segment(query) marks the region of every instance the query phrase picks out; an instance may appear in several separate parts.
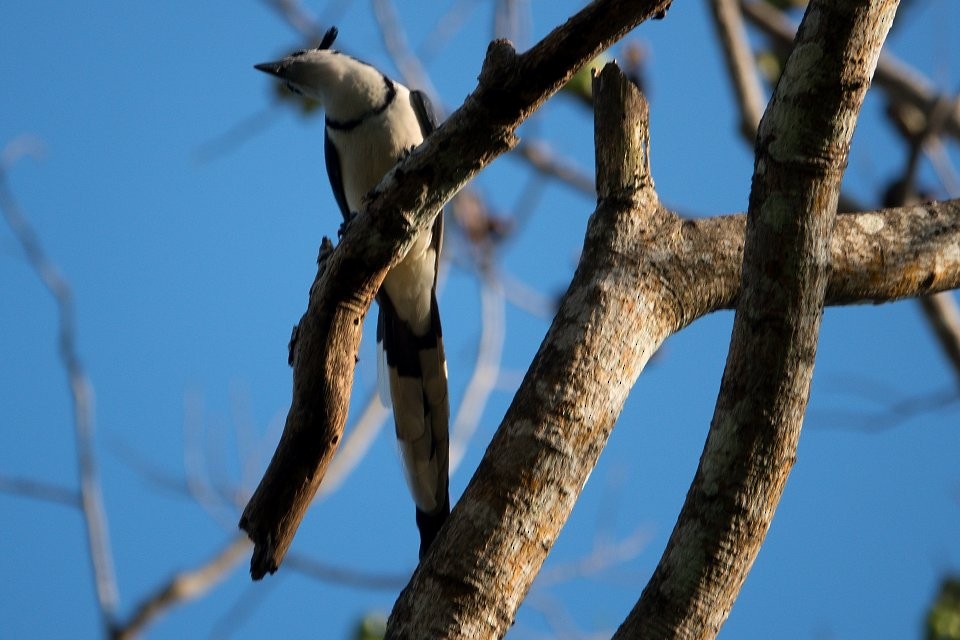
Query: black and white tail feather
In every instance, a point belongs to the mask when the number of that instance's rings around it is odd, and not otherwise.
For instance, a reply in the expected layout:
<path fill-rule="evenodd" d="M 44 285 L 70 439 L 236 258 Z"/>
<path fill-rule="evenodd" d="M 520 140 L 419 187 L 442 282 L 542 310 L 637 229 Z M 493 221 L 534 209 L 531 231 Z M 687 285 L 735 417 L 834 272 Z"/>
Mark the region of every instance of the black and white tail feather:
<path fill-rule="evenodd" d="M 434 226 L 415 240 L 407 256 L 388 273 L 377 296 L 379 310 L 377 330 L 379 387 L 385 404 L 392 404 L 398 442 L 406 478 L 416 505 L 416 519 L 421 538 L 420 557 L 424 556 L 450 511 L 448 484 L 449 458 L 447 370 L 436 298 L 436 283 L 442 236 L 442 212 L 438 212 Z M 337 35 L 336 28 L 329 30 L 317 48 L 297 52 L 277 62 L 255 65 L 258 69 L 282 79 L 291 90 L 319 101 L 326 113 L 325 158 L 331 187 L 346 224 L 363 206 L 365 197 L 393 166 L 435 129 L 436 123 L 429 100 L 422 92 L 409 90 L 371 66 L 330 48 Z"/>

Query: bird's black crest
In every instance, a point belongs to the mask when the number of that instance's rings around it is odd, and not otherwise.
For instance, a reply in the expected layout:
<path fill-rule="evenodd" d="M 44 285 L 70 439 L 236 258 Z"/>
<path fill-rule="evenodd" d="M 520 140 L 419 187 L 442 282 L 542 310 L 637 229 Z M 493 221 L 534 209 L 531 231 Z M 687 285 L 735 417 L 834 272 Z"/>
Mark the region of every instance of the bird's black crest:
<path fill-rule="evenodd" d="M 324 35 L 320 43 L 316 48 L 316 50 L 324 50 L 329 49 L 335 40 L 338 34 L 338 30 L 335 26 L 331 26 Z"/>
<path fill-rule="evenodd" d="M 320 51 L 321 50 L 328 50 L 335 40 L 338 34 L 338 29 L 334 26 L 326 31 L 319 45 L 314 50 Z M 308 49 L 302 49 L 290 54 L 290 57 L 298 57 L 303 55 L 309 51 Z"/>

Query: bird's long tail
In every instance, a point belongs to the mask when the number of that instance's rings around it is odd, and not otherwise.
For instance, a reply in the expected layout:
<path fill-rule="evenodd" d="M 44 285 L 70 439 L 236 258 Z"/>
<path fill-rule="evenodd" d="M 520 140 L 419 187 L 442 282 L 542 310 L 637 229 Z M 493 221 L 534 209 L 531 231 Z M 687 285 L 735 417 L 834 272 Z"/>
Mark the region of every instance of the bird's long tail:
<path fill-rule="evenodd" d="M 377 332 L 381 394 L 388 390 L 393 407 L 397 438 L 406 478 L 416 505 L 416 519 L 421 538 L 420 557 L 424 556 L 450 511 L 448 484 L 449 462 L 449 410 L 446 363 L 440 321 L 435 295 L 431 291 L 431 310 L 429 326 L 423 335 L 417 335 L 398 315 L 385 290 L 381 290 L 378 299 L 380 308 Z"/>

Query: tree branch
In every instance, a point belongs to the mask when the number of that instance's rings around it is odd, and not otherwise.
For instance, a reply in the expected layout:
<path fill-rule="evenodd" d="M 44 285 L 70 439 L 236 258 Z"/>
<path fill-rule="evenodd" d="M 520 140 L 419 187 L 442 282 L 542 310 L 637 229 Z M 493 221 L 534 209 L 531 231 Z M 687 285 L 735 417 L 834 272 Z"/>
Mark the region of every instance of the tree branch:
<path fill-rule="evenodd" d="M 614 66 L 608 66 L 596 81 L 598 207 L 589 224 L 582 260 L 549 332 L 473 478 L 437 540 L 397 602 L 388 623 L 387 638 L 456 637 L 461 638 L 500 637 L 509 629 L 516 611 L 573 506 L 602 449 L 637 374 L 662 340 L 676 329 L 675 314 L 651 312 L 676 307 L 664 282 L 645 267 L 645 249 L 673 217 L 660 207 L 649 176 L 645 101 Z"/>
<path fill-rule="evenodd" d="M 892 55 L 881 54 L 872 84 L 885 90 L 891 99 L 912 106 L 927 115 L 944 98 L 950 99 L 938 93 L 935 86 L 914 69 Z M 778 10 L 769 3 L 755 0 L 740 0 L 744 17 L 761 30 L 779 47 L 788 48 L 793 44 L 795 29 L 789 20 Z M 960 103 L 953 103 L 944 123 L 944 130 L 956 138 L 960 138 Z"/>
<path fill-rule="evenodd" d="M 102 625 L 106 630 L 112 626 L 117 607 L 118 593 L 106 518 L 100 486 L 93 438 L 94 420 L 91 383 L 77 351 L 72 292 L 69 284 L 43 250 L 39 240 L 7 184 L 6 168 L 16 153 L 10 150 L 17 145 L 12 143 L 3 151 L 0 166 L 0 211 L 23 249 L 28 262 L 55 301 L 59 317 L 58 340 L 59 352 L 67 377 L 72 402 L 78 476 L 80 507 L 84 520 L 87 543 Z"/>
<path fill-rule="evenodd" d="M 725 59 L 737 100 L 741 117 L 740 130 L 747 139 L 754 140 L 763 112 L 766 98 L 755 67 L 753 53 L 748 40 L 741 10 L 738 0 L 710 0 L 709 4 L 713 14 L 713 18 L 723 50 Z"/>
<path fill-rule="evenodd" d="M 934 331 L 942 350 L 953 368 L 956 375 L 960 378 L 960 312 L 955 298 L 951 293 L 945 292 L 936 295 L 921 297 L 919 302 L 924 313 Z"/>
<path fill-rule="evenodd" d="M 250 573 L 256 579 L 276 570 L 285 554 L 343 433 L 362 321 L 387 270 L 403 256 L 418 233 L 428 227 L 443 204 L 492 159 L 516 145 L 515 131 L 521 122 L 558 90 L 580 67 L 648 17 L 664 13 L 670 0 L 600 0 L 587 6 L 526 53 L 518 55 L 502 40 L 490 45 L 477 88 L 454 114 L 423 144 L 394 170 L 372 194 L 366 213 L 360 214 L 313 283 L 308 310 L 300 322 L 292 355 L 294 370 L 293 401 L 280 443 L 262 481 L 245 509 L 240 524 L 255 544 Z"/>
<path fill-rule="evenodd" d="M 829 250 L 841 182 L 857 117 L 899 0 L 813 0 L 809 5 L 790 56 L 760 126 L 745 240 L 743 280 L 727 362 L 712 423 L 701 461 L 668 545 L 654 574 L 614 638 L 714 638 L 727 616 L 765 537 L 794 460 L 808 397 L 829 270 Z"/>
<path fill-rule="evenodd" d="M 241 535 L 237 535 L 212 558 L 195 569 L 179 573 L 171 577 L 169 581 L 137 606 L 128 621 L 112 630 L 110 637 L 114 640 L 128 640 L 137 637 L 153 621 L 173 606 L 199 597 L 226 577 L 239 561 L 250 545 L 249 541 Z"/>
<path fill-rule="evenodd" d="M 935 141 L 950 118 L 960 113 L 959 102 L 934 93 L 929 82 L 891 57 L 882 55 L 878 64 L 875 80 L 879 86 L 887 90 L 892 101 L 916 105 L 932 100 L 925 108 L 926 123 L 913 137 L 905 136 L 909 152 L 896 203 L 885 197 L 886 204 L 894 206 L 904 205 L 916 195 L 915 179 L 921 151 Z M 762 105 L 756 102 L 759 91 L 759 84 L 743 29 L 739 0 L 710 0 L 726 58 L 731 80 L 737 95 L 743 126 L 744 139 L 750 144 L 754 143 Z M 944 292 L 932 300 L 922 296 L 918 302 L 944 353 L 960 378 L 960 316 L 955 298 Z M 747 4 L 751 19 L 782 46 L 792 45 L 794 30 L 778 11 L 765 2 Z M 859 211 L 865 209 L 854 200 L 841 194 L 840 211 Z M 751 122 L 755 124 L 752 128 L 744 126 Z"/>

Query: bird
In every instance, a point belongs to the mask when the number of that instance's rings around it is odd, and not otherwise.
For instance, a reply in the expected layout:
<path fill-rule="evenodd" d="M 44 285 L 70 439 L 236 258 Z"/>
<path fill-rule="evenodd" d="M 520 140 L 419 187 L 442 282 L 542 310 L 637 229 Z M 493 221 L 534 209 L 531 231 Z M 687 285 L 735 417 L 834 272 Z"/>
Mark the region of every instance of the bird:
<path fill-rule="evenodd" d="M 442 210 L 437 213 L 434 224 L 418 236 L 406 256 L 388 272 L 376 297 L 379 310 L 377 325 L 378 376 L 381 399 L 393 409 L 396 436 L 405 477 L 416 506 L 416 521 L 420 536 L 419 559 L 423 559 L 450 512 L 449 487 L 449 416 L 448 379 L 436 289 L 443 225 Z M 346 226 L 364 207 L 366 197 L 384 176 L 438 126 L 429 99 L 422 91 L 411 90 L 370 65 L 332 47 L 338 33 L 335 27 L 327 31 L 316 48 L 301 50 L 279 60 L 255 65 L 256 69 L 281 79 L 292 92 L 317 101 L 325 113 L 325 164 L 335 199 Z"/>

